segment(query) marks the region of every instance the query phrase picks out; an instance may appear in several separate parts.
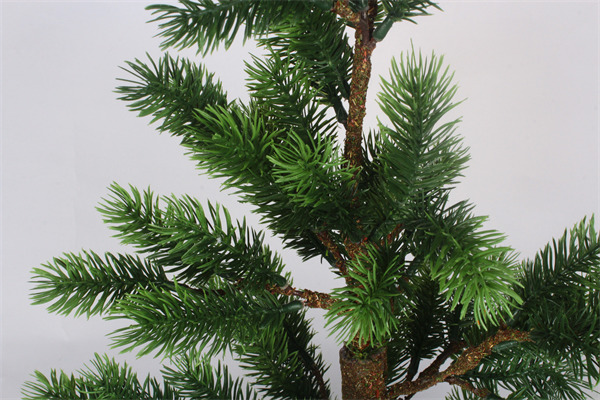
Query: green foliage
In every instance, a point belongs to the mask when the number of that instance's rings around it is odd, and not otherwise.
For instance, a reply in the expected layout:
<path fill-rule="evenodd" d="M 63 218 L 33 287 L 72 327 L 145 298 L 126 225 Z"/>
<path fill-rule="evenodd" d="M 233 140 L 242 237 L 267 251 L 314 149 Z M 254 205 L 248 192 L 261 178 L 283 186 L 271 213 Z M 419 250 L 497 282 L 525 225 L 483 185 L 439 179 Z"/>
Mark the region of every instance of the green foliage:
<path fill-rule="evenodd" d="M 591 387 L 580 379 L 566 363 L 558 361 L 547 353 L 541 352 L 537 344 L 516 344 L 504 350 L 495 350 L 491 356 L 485 358 L 481 364 L 474 370 L 468 372 L 464 377 L 473 383 L 476 387 L 485 388 L 497 394 L 501 388 L 521 397 L 514 398 L 538 400 L 585 400 L 589 398 L 586 392 Z"/>
<path fill-rule="evenodd" d="M 437 58 L 433 53 L 429 61 L 413 51 L 409 56 L 402 55 L 399 62 L 393 61 L 389 80 L 382 80 L 382 90 L 379 96 L 379 105 L 392 124 L 393 128 L 388 128 L 380 124 L 381 134 L 381 163 L 383 167 L 382 173 L 387 184 L 388 193 L 392 196 L 391 204 L 403 205 L 410 199 L 414 199 L 454 184 L 464 168 L 468 157 L 465 149 L 461 147 L 461 139 L 454 135 L 458 119 L 444 121 L 445 116 L 458 105 L 452 101 L 457 89 L 452 83 L 452 76 L 447 68 L 443 70 L 443 58 Z"/>
<path fill-rule="evenodd" d="M 379 132 L 370 133 L 366 141 L 365 158 L 367 162 L 361 176 L 361 195 L 365 203 L 370 205 L 360 218 L 372 225 L 370 237 L 376 239 L 392 230 L 406 219 L 407 212 L 420 212 L 418 219 L 426 217 L 420 211 L 443 193 L 450 190 L 457 181 L 469 158 L 466 149 L 462 147 L 461 138 L 454 134 L 460 119 L 450 119 L 450 114 L 459 103 L 452 102 L 458 88 L 451 83 L 453 76 L 443 64 L 443 59 L 432 54 L 429 60 L 413 50 L 408 54 L 402 54 L 399 62 L 393 60 L 389 79 L 382 79 L 382 88 L 378 100 L 380 108 L 389 120 L 391 128 L 380 121 Z"/>
<path fill-rule="evenodd" d="M 523 263 L 523 271 L 519 280 L 521 287 L 517 289 L 524 301 L 521 308 L 510 322 L 512 326 L 532 332 L 532 338 L 538 345 L 539 349 L 548 353 L 553 359 L 567 364 L 579 380 L 586 377 L 597 382 L 600 378 L 600 352 L 598 351 L 600 342 L 600 238 L 595 229 L 594 217 L 589 220 L 585 219 L 564 234 L 558 240 L 554 240 L 542 249 L 534 259 Z"/>
<path fill-rule="evenodd" d="M 443 296 L 439 293 L 439 284 L 430 278 L 427 273 L 422 276 L 414 276 L 411 280 L 411 285 L 403 285 L 404 292 L 401 302 L 395 306 L 400 310 L 396 312 L 399 322 L 396 330 L 392 333 L 388 348 L 388 367 L 390 371 L 389 377 L 393 382 L 408 378 L 412 379 L 418 372 L 421 361 L 431 358 L 436 354 L 436 350 L 445 345 L 447 341 L 446 336 L 450 328 L 446 322 L 449 312 Z"/>
<path fill-rule="evenodd" d="M 270 129 L 266 125 L 266 121 L 257 108 L 238 107 L 233 105 L 229 108 L 221 107 L 209 107 L 205 110 L 196 112 L 195 120 L 199 127 L 189 128 L 187 138 L 184 144 L 190 151 L 192 158 L 197 161 L 200 168 L 208 171 L 213 176 L 227 179 L 223 186 L 245 191 L 248 186 L 265 184 L 270 181 L 268 174 L 270 166 L 266 157 L 272 153 L 274 144 L 282 139 L 283 129 Z"/>
<path fill-rule="evenodd" d="M 309 79 L 311 87 L 316 89 L 321 101 L 334 109 L 338 122 L 346 124 L 347 112 L 341 100 L 350 98 L 350 77 L 352 65 L 352 49 L 349 45 L 344 22 L 338 19 L 332 14 L 314 13 L 304 15 L 292 23 L 277 25 L 277 31 L 271 31 L 271 35 L 259 39 L 258 44 L 268 49 L 270 53 L 282 58 L 281 63 L 302 69 L 300 75 Z M 319 26 L 327 27 L 326 31 L 314 28 Z"/>
<path fill-rule="evenodd" d="M 405 20 L 415 23 L 411 18 L 418 16 L 426 16 L 431 14 L 426 11 L 428 7 L 432 7 L 438 10 L 442 9 L 434 2 L 426 0 L 382 0 L 381 3 L 386 13 L 396 20 L 396 21 Z"/>
<path fill-rule="evenodd" d="M 470 156 L 455 133 L 460 119 L 453 117 L 457 89 L 440 56 L 425 57 L 413 49 L 392 62 L 390 77 L 383 81 L 378 103 L 387 120 L 363 139 L 362 160 L 355 165 L 339 146 L 339 130 L 362 122 L 350 119 L 363 112 L 353 95 L 368 88 L 355 88 L 371 73 L 360 62 L 369 54 L 353 54 L 346 31 L 357 28 L 358 40 L 370 49 L 385 38 L 394 22 L 411 21 L 439 5 L 429 0 L 351 0 L 343 4 L 327 0 L 180 0 L 179 5 L 150 5 L 161 30 L 163 48 L 195 48 L 205 56 L 223 44 L 227 49 L 237 37 L 256 39 L 262 53 L 246 64 L 250 102 L 229 101 L 219 82 L 198 63 L 166 54 L 157 60 L 127 62 L 128 78 L 116 89 L 129 108 L 179 139 L 201 170 L 223 181 L 223 188 L 233 190 L 260 215 L 267 228 L 303 258 L 324 257 L 344 284 L 328 295 L 289 287 L 291 279 L 280 257 L 265 244 L 264 234 L 232 219 L 228 211 L 218 205 L 203 206 L 190 196 L 156 196 L 150 191 L 111 185 L 110 193 L 98 209 L 124 245 L 133 245 L 139 256 L 69 252 L 34 270 L 33 304 L 48 304 L 49 311 L 131 321 L 111 335 L 117 348 L 170 358 L 174 364 L 163 369 L 164 385 L 149 377 L 141 383 L 131 369 L 99 355 L 78 377 L 53 370 L 48 377 L 37 371 L 23 391 L 26 398 L 132 399 L 229 398 L 323 399 L 332 397 L 324 374 L 328 367 L 313 342 L 314 334 L 302 308 L 317 304 L 327 309 L 327 327 L 343 341 L 359 350 L 387 347 L 388 385 L 414 384 L 425 360 L 459 360 L 459 347 L 472 351 L 505 327 L 529 334 L 529 342 L 506 341 L 499 344 L 473 368 L 461 372 L 463 391 L 455 390 L 447 399 L 472 399 L 476 389 L 489 391 L 488 399 L 498 399 L 502 390 L 512 392 L 508 399 L 584 399 L 584 392 L 600 380 L 600 239 L 592 221 L 585 220 L 520 265 L 501 233 L 486 227 L 486 218 L 475 215 L 468 201 L 450 202 L 451 194 Z M 253 389 L 231 376 L 226 366 L 210 358 L 223 353 L 233 353 L 253 381 Z"/>
<path fill-rule="evenodd" d="M 24 399 L 29 400 L 54 399 L 133 399 L 156 400 L 174 400 L 180 398 L 169 384 L 162 385 L 156 380 L 148 376 L 144 381 L 140 382 L 137 376 L 126 363 L 122 366 L 107 357 L 96 354 L 95 359 L 90 362 L 92 366 L 78 372 L 80 376 L 70 375 L 52 370 L 49 377 L 38 371 L 34 372 L 37 382 L 26 382 L 23 392 Z"/>
<path fill-rule="evenodd" d="M 396 284 L 403 276 L 403 259 L 390 247 L 380 249 L 374 246 L 369 246 L 364 253 L 358 256 L 348 266 L 348 275 L 355 282 L 352 286 L 348 285 L 334 290 L 332 296 L 338 301 L 326 312 L 327 326 L 332 326 L 332 332 L 336 332 L 339 338 L 346 342 L 356 338 L 360 344 L 369 343 L 373 346 L 379 346 L 386 341 L 397 326 L 398 321 L 395 317 L 392 300 L 401 294 Z"/>
<path fill-rule="evenodd" d="M 122 95 L 119 99 L 130 102 L 129 107 L 132 111 L 138 112 L 140 116 L 154 115 L 151 124 L 162 119 L 163 121 L 159 128 L 162 131 L 168 131 L 177 136 L 184 135 L 186 127 L 194 120 L 193 116 L 195 111 L 211 106 L 227 105 L 226 95 L 223 91 L 220 82 L 214 80 L 214 74 L 208 74 L 204 68 L 185 59 L 173 58 L 166 53 L 163 58 L 156 62 L 148 55 L 150 66 L 137 59 L 133 62 L 127 62 L 128 68 L 122 68 L 136 79 L 118 79 L 130 85 L 117 87 L 116 92 Z"/>
<path fill-rule="evenodd" d="M 147 257 L 167 271 L 176 273 L 175 277 L 178 281 L 200 286 L 217 277 L 233 283 L 242 280 L 248 285 L 263 288 L 264 284 L 280 278 L 283 268 L 280 257 L 272 252 L 263 242 L 263 235 L 248 228 L 245 222 L 234 224 L 227 210 L 221 207 L 208 204 L 208 216 L 196 199 L 186 196 L 180 199 L 173 197 L 157 198 L 149 189 L 142 193 L 130 186 L 130 192 L 114 183 L 110 188 L 112 194 L 99 208 L 106 223 L 110 224 L 124 244 L 131 244 L 138 248 L 140 252 L 148 253 Z"/>
<path fill-rule="evenodd" d="M 342 222 L 347 222 L 350 218 L 347 207 L 349 203 L 348 199 L 351 192 L 352 173 L 344 167 L 345 162 L 331 140 L 319 138 L 309 144 L 305 144 L 298 135 L 292 134 L 288 142 L 275 150 L 274 154 L 268 158 L 273 164 L 272 175 L 283 192 L 287 194 L 294 206 L 305 207 L 310 209 L 309 215 L 311 219 L 319 222 L 332 220 L 337 221 L 336 227 L 340 226 Z"/>
<path fill-rule="evenodd" d="M 447 197 L 443 197 L 429 212 L 425 212 L 418 232 L 421 242 L 428 252 L 424 258 L 431 268 L 431 275 L 440 285 L 441 292 L 445 294 L 447 301 L 451 301 L 451 310 L 461 304 L 461 319 L 465 317 L 472 303 L 475 322 L 479 325 L 485 326 L 489 324 L 498 325 L 508 316 L 512 316 L 512 309 L 523 301 L 513 288 L 518 283 L 515 274 L 515 261 L 510 248 L 505 246 L 498 246 L 505 238 L 495 230 L 482 230 L 485 218 L 471 215 L 472 206 L 465 202 L 460 202 L 447 207 Z"/>
<path fill-rule="evenodd" d="M 217 48 L 220 43 L 224 42 L 226 48 L 232 44 L 240 28 L 244 26 L 243 39 L 265 34 L 282 21 L 310 12 L 311 0 L 306 2 L 290 0 L 271 1 L 251 0 L 224 0 L 217 2 L 210 0 L 191 1 L 187 0 L 180 0 L 181 7 L 169 5 L 153 5 L 146 8 L 158 16 L 152 22 L 160 22 L 161 36 L 165 38 L 162 44 L 163 48 L 174 47 L 181 49 L 196 46 L 199 52 L 205 54 Z"/>
<path fill-rule="evenodd" d="M 82 254 L 69 253 L 60 258 L 54 258 L 52 263 L 44 264 L 42 268 L 34 268 L 34 291 L 31 297 L 35 305 L 51 303 L 48 307 L 49 311 L 67 315 L 73 312 L 76 317 L 83 314 L 89 316 L 104 313 L 120 300 L 130 294 L 146 288 L 153 287 L 169 286 L 170 282 L 164 271 L 160 266 L 134 256 L 106 253 L 104 259 L 94 252 L 90 251 Z"/>
<path fill-rule="evenodd" d="M 307 67 L 300 62 L 292 63 L 292 57 L 282 58 L 276 50 L 270 49 L 268 56 L 263 59 L 253 56 L 253 64 L 246 63 L 246 72 L 250 80 L 247 86 L 254 101 L 261 106 L 261 110 L 264 115 L 270 118 L 286 131 L 293 131 L 307 141 L 319 134 L 324 137 L 332 137 L 335 133 L 335 122 L 326 112 L 326 108 L 319 105 L 319 89 L 313 87 L 309 75 L 305 74 Z"/>
<path fill-rule="evenodd" d="M 173 387 L 177 387 L 180 398 L 197 399 L 205 398 L 210 399 L 256 400 L 257 396 L 247 384 L 244 388 L 242 379 L 233 379 L 226 366 L 222 366 L 221 362 L 217 362 L 216 368 L 211 365 L 211 360 L 201 356 L 197 352 L 192 349 L 191 351 L 178 357 L 174 360 L 175 368 L 166 367 L 163 372 L 166 382 Z"/>
<path fill-rule="evenodd" d="M 386 17 L 377 25 L 373 34 L 374 38 L 379 41 L 383 40 L 386 36 L 394 22 L 397 22 L 405 20 L 414 23 L 416 22 L 412 19 L 417 16 L 424 16 L 431 15 L 426 11 L 429 6 L 441 10 L 441 8 L 434 2 L 425 0 L 381 0 L 381 5 L 383 6 L 383 10 L 382 14 Z"/>
<path fill-rule="evenodd" d="M 340 218 L 345 211 L 338 206 L 344 201 L 343 193 L 347 187 L 347 174 L 335 167 L 339 164 L 339 158 L 331 138 L 318 137 L 314 140 L 305 137 L 306 143 L 302 145 L 306 159 L 318 151 L 321 161 L 329 156 L 328 164 L 337 176 L 320 179 L 318 188 L 312 183 L 313 171 L 324 176 L 325 172 L 305 165 L 299 167 L 296 163 L 286 162 L 285 156 L 292 157 L 296 149 L 290 149 L 285 137 L 297 137 L 293 132 L 287 133 L 274 121 L 267 121 L 259 106 L 253 105 L 253 109 L 246 112 L 235 107 L 214 109 L 199 113 L 197 118 L 204 129 L 191 129 L 188 146 L 200 168 L 208 170 L 214 177 L 226 178 L 224 186 L 235 189 L 242 195 L 242 199 L 256 207 L 256 211 L 271 230 L 280 236 L 301 254 L 311 258 L 322 254 L 314 235 L 314 229 L 328 223 L 338 226 L 348 220 Z M 281 166 L 286 164 L 295 176 L 295 184 L 301 183 L 305 193 L 314 198 L 313 191 L 317 188 L 319 192 L 332 193 L 336 195 L 319 202 L 297 201 L 297 193 L 280 185 L 272 170 L 278 168 L 281 174 L 290 174 Z M 281 165 L 275 166 L 277 160 Z"/>
<path fill-rule="evenodd" d="M 257 292 L 241 291 L 234 286 L 218 282 L 201 290 L 175 285 L 175 291 L 157 290 L 141 291 L 122 300 L 113 310 L 109 319 L 127 319 L 133 321 L 131 325 L 118 329 L 111 335 L 115 347 L 123 347 L 125 352 L 138 348 L 140 356 L 154 352 L 158 355 L 172 356 L 198 346 L 209 356 L 231 349 L 235 342 L 248 343 L 263 335 L 269 334 L 270 328 L 279 324 L 282 317 L 288 311 L 283 300 L 279 300 L 266 291 Z"/>
<path fill-rule="evenodd" d="M 239 346 L 235 348 L 244 369 L 248 370 L 247 376 L 255 380 L 257 389 L 265 395 L 278 399 L 317 399 L 329 398 L 329 383 L 322 378 L 328 368 L 317 351 L 317 347 L 311 344 L 314 334 L 302 313 L 287 313 L 281 325 L 269 335 L 262 335 L 260 339 L 249 345 Z"/>
<path fill-rule="evenodd" d="M 225 187 L 233 188 L 242 193 L 244 200 L 254 204 L 268 226 L 305 257 L 322 256 L 322 249 L 315 237 L 314 230 L 326 224 L 340 227 L 349 226 L 348 218 L 342 218 L 345 207 L 340 207 L 340 201 L 346 200 L 348 174 L 337 173 L 339 177 L 320 180 L 319 190 L 334 194 L 329 202 L 320 201 L 316 210 L 306 202 L 301 208 L 296 201 L 290 204 L 295 195 L 280 188 L 272 173 L 275 151 L 280 146 L 284 147 L 290 135 L 301 135 L 306 145 L 316 147 L 313 151 L 327 148 L 331 159 L 326 161 L 332 165 L 339 165 L 339 152 L 333 144 L 335 119 L 327 116 L 327 109 L 319 104 L 320 92 L 311 80 L 303 76 L 310 62 L 294 62 L 295 73 L 288 71 L 292 59 L 283 60 L 272 53 L 273 59 L 248 66 L 248 73 L 254 74 L 253 101 L 249 106 L 228 104 L 219 84 L 212 84 L 207 74 L 200 67 L 192 68 L 188 62 L 173 60 L 167 56 L 152 68 L 129 62 L 129 71 L 135 76 L 134 85 L 120 87 L 121 99 L 132 102 L 131 107 L 142 115 L 153 114 L 153 121 L 162 119 L 161 129 L 182 137 L 182 143 L 199 163 L 199 167 L 208 171 L 212 176 L 226 178 Z M 300 177 L 303 182 L 310 182 L 314 168 L 304 171 Z M 193 93 L 201 93 L 206 102 L 195 100 Z"/>

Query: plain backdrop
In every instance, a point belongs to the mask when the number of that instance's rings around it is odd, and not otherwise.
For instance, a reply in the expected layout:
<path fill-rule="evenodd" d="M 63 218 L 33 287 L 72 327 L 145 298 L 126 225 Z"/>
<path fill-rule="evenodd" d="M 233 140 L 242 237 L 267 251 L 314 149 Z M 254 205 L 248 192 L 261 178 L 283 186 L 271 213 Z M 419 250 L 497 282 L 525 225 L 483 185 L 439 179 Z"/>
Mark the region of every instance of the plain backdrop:
<path fill-rule="evenodd" d="M 53 367 L 73 373 L 91 359 L 95 352 L 109 354 L 132 365 L 141 375 L 158 373 L 161 361 L 150 357 L 140 359 L 111 349 L 107 334 L 122 324 L 95 318 L 89 320 L 47 314 L 44 307 L 29 305 L 31 269 L 68 250 L 124 251 L 95 210 L 111 182 L 151 188 L 159 194 L 189 194 L 202 200 L 210 199 L 226 205 L 237 218 L 248 217 L 248 222 L 259 229 L 258 218 L 232 196 L 219 191 L 218 182 L 200 175 L 173 137 L 157 134 L 147 119 L 136 118 L 113 91 L 125 60 L 160 54 L 156 23 L 145 23 L 152 17 L 144 8 L 150 1 L 79 1 L 6 1 L 2 3 L 2 216 L 1 399 L 18 399 L 21 385 L 36 368 L 46 373 Z M 460 88 L 457 97 L 466 100 L 456 111 L 464 118 L 459 130 L 473 158 L 454 197 L 474 201 L 478 215 L 489 215 L 489 226 L 506 233 L 508 242 L 525 258 L 586 216 L 599 213 L 598 47 L 599 7 L 598 1 L 520 1 L 440 1 L 445 12 L 417 19 L 418 25 L 398 23 L 374 52 L 374 77 L 370 86 L 367 125 L 375 128 L 378 109 L 374 100 L 380 74 L 387 75 L 390 59 L 411 47 L 444 55 Z M 229 52 L 219 51 L 201 61 L 222 80 L 230 98 L 246 99 L 243 61 L 254 48 L 236 43 Z M 340 284 L 318 259 L 303 265 L 292 252 L 281 252 L 297 287 L 326 291 Z M 334 364 L 327 375 L 336 394 L 340 391 L 337 363 L 339 345 L 323 328 L 322 312 L 311 311 L 326 360 Z M 435 389 L 419 394 L 414 399 L 440 399 L 450 386 L 441 383 Z M 277 238 L 269 238 L 273 249 L 282 248 Z"/>

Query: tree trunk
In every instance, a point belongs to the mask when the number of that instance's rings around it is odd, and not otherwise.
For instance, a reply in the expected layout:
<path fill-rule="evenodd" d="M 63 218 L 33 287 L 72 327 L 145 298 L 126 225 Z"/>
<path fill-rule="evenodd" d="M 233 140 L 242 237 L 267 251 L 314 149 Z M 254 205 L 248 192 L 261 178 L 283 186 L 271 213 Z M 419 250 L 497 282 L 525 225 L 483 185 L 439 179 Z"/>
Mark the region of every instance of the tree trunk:
<path fill-rule="evenodd" d="M 385 399 L 386 393 L 387 363 L 387 348 L 384 347 L 370 354 L 363 358 L 355 358 L 345 345 L 340 351 L 340 365 L 342 380 L 342 396 L 343 400 Z"/>

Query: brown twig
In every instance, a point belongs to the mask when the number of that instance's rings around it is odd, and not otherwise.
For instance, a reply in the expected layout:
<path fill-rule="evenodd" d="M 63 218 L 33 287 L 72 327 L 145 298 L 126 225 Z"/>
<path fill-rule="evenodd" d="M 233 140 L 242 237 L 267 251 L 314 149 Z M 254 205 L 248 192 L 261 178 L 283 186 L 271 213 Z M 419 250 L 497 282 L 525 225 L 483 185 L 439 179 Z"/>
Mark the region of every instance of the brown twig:
<path fill-rule="evenodd" d="M 457 383 L 453 378 L 462 375 L 468 371 L 477 367 L 483 358 L 491 354 L 493 347 L 503 342 L 510 341 L 530 341 L 529 333 L 512 329 L 508 329 L 502 328 L 478 345 L 467 348 L 460 355 L 445 371 L 438 372 L 442 362 L 440 362 L 443 358 L 447 359 L 452 353 L 447 356 L 440 354 L 434 363 L 426 370 L 414 381 L 407 381 L 395 384 L 388 388 L 388 398 L 393 399 L 403 395 L 408 395 L 425 390 L 441 382 L 447 381 L 449 379 Z"/>
<path fill-rule="evenodd" d="M 327 231 L 322 231 L 315 234 L 320 241 L 325 247 L 328 252 L 333 256 L 336 263 L 336 266 L 341 274 L 347 279 L 347 271 L 346 260 L 342 255 L 339 248 L 337 243 L 332 239 L 330 233 Z"/>
<path fill-rule="evenodd" d="M 357 27 L 359 20 L 359 14 L 351 10 L 348 0 L 337 0 L 334 4 L 332 11 L 344 19 L 352 26 Z"/>
<path fill-rule="evenodd" d="M 470 392 L 479 397 L 486 398 L 491 392 L 484 388 L 475 388 L 471 383 L 457 377 L 452 376 L 445 378 L 445 382 L 451 384 L 456 385 Z"/>
<path fill-rule="evenodd" d="M 362 146 L 362 139 L 363 121 L 366 114 L 366 101 L 368 85 L 371 75 L 371 55 L 375 47 L 375 41 L 370 38 L 371 27 L 370 27 L 368 11 L 360 12 L 355 34 L 355 43 L 353 61 L 353 67 L 350 90 L 348 118 L 346 132 L 344 155 L 351 168 L 361 166 L 363 161 Z"/>
<path fill-rule="evenodd" d="M 465 345 L 464 342 L 451 342 L 436 358 L 428 367 L 419 374 L 419 378 L 424 377 L 432 376 L 440 372 L 439 370 L 443 364 L 447 360 L 453 355 L 457 353 L 464 348 Z"/>
<path fill-rule="evenodd" d="M 312 373 L 315 378 L 319 387 L 319 391 L 320 399 L 324 400 L 328 400 L 330 396 L 330 393 L 325 382 L 324 377 L 321 371 L 318 367 L 311 355 L 306 351 L 305 347 L 300 344 L 295 334 L 294 330 L 290 329 L 287 325 L 284 325 L 284 329 L 287 334 L 289 340 L 291 340 L 294 346 L 298 352 L 301 361 L 310 373 Z"/>
<path fill-rule="evenodd" d="M 313 308 L 329 309 L 334 304 L 336 300 L 332 299 L 330 294 L 307 290 L 309 289 L 298 290 L 290 286 L 287 286 L 283 288 L 275 285 L 267 285 L 267 290 L 274 294 L 278 294 L 298 297 L 304 300 L 303 302 L 305 306 Z"/>
<path fill-rule="evenodd" d="M 387 243 L 390 243 L 394 241 L 400 234 L 404 229 L 404 225 L 402 224 L 398 224 L 386 237 Z M 382 245 L 384 244 L 383 242 Z"/>

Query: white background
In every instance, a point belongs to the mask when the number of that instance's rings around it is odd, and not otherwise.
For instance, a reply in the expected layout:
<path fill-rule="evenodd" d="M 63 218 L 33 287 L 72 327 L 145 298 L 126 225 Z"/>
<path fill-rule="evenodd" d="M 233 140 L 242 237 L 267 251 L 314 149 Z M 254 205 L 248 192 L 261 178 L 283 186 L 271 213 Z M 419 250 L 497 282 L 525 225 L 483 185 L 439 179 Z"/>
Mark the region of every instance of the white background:
<path fill-rule="evenodd" d="M 246 205 L 238 205 L 233 197 L 219 191 L 218 183 L 199 175 L 174 138 L 156 134 L 148 119 L 135 118 L 113 92 L 125 60 L 145 57 L 146 51 L 159 56 L 156 24 L 145 24 L 151 17 L 143 8 L 152 1 L 110 1 L 74 1 L 2 2 L 2 299 L 1 316 L 2 330 L 0 399 L 17 399 L 21 385 L 36 368 L 46 373 L 53 367 L 73 372 L 93 357 L 94 352 L 113 354 L 120 360 L 129 360 L 142 375 L 159 371 L 159 361 L 109 350 L 110 340 L 104 337 L 118 325 L 98 319 L 76 319 L 46 314 L 44 307 L 29 305 L 31 269 L 67 250 L 124 251 L 94 209 L 112 181 L 144 188 L 150 185 L 159 194 L 188 194 L 224 203 L 238 219 L 248 214 Z M 464 121 L 459 129 L 473 156 L 456 198 L 468 198 L 478 205 L 476 213 L 490 216 L 489 226 L 507 233 L 508 243 L 526 257 L 587 215 L 599 214 L 598 99 L 598 1 L 441 1 L 445 12 L 417 20 L 418 25 L 398 24 L 374 52 L 375 75 L 387 73 L 390 59 L 409 48 L 411 39 L 416 49 L 445 55 L 460 87 L 458 98 L 468 98 L 458 110 Z M 230 98 L 245 97 L 243 65 L 247 50 L 237 45 L 229 53 L 219 52 L 202 61 L 221 78 Z M 316 261 L 303 265 L 292 253 L 282 252 L 298 287 L 326 291 L 337 285 L 328 269 Z M 338 344 L 323 331 L 318 310 L 313 314 L 326 359 L 334 364 L 329 373 L 335 393 L 340 393 L 337 360 Z M 414 399 L 439 399 L 449 386 L 442 384 Z M 371 102 L 366 122 L 374 128 L 378 109 Z M 371 85 L 371 101 L 378 86 L 376 78 Z M 248 221 L 258 227 L 256 216 L 250 215 Z M 271 240 L 273 248 L 281 248 L 276 239 Z"/>

